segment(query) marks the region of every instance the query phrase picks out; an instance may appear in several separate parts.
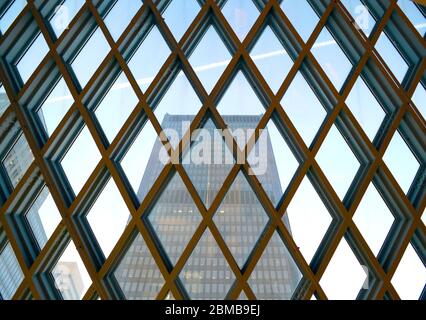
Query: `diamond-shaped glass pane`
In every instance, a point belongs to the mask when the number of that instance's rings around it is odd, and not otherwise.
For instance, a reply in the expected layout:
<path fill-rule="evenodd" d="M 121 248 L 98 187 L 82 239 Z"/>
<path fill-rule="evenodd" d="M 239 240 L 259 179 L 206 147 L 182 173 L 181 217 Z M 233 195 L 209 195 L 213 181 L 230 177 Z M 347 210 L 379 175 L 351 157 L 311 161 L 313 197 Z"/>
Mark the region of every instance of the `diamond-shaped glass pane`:
<path fill-rule="evenodd" d="M 235 277 L 216 242 L 209 229 L 207 229 L 202 236 L 183 269 L 179 277 L 186 289 L 191 299 L 198 300 L 213 300 L 224 299 L 234 281 Z"/>
<path fill-rule="evenodd" d="M 62 5 L 56 7 L 55 13 L 50 20 L 51 27 L 58 38 L 65 30 L 69 29 L 71 21 L 83 5 L 85 1 L 83 0 L 65 0 Z"/>
<path fill-rule="evenodd" d="M 154 300 L 164 284 L 164 279 L 142 236 L 138 232 L 138 234 L 123 257 L 117 268 L 114 272 L 114 276 L 127 300 Z"/>
<path fill-rule="evenodd" d="M 192 198 L 178 173 L 177 172 L 168 183 L 166 188 L 156 202 L 153 208 L 149 213 L 148 220 L 152 226 L 155 233 L 159 238 L 169 258 L 174 265 L 176 263 L 195 231 L 201 221 L 201 216 L 197 208 L 193 202 Z"/>
<path fill-rule="evenodd" d="M 348 75 L 352 68 L 352 64 L 348 59 L 328 30 L 324 27 L 317 39 L 312 49 L 312 53 L 315 57 L 337 90 L 340 91 Z"/>
<path fill-rule="evenodd" d="M 297 266 L 289 252 L 285 246 L 277 232 L 275 232 L 269 242 L 248 281 L 249 284 L 257 298 L 263 300 L 290 300 L 301 278 L 301 274 Z"/>
<path fill-rule="evenodd" d="M 40 248 L 43 248 L 46 243 L 60 222 L 61 220 L 61 216 L 47 187 L 44 187 L 25 215 L 27 221 L 38 244 Z"/>
<path fill-rule="evenodd" d="M 259 12 L 252 1 L 253 0 L 228 0 L 222 9 L 223 14 L 230 24 L 240 40 L 242 42 L 250 30 L 257 18 L 259 14 Z"/>
<path fill-rule="evenodd" d="M 104 21 L 110 32 L 114 40 L 117 41 L 126 28 L 141 6 L 143 1 L 137 0 L 118 0 L 114 6 L 108 14 Z"/>
<path fill-rule="evenodd" d="M 319 282 L 329 300 L 354 300 L 360 291 L 366 283 L 367 274 L 363 266 L 362 267 L 350 248 L 345 239 L 342 239 L 333 256 L 323 276 Z"/>
<path fill-rule="evenodd" d="M 409 244 L 392 279 L 392 283 L 397 291 L 401 299 L 408 300 L 418 300 L 424 288 L 426 281 L 426 268 L 423 262 L 422 262 L 414 249 L 411 244 Z"/>
<path fill-rule="evenodd" d="M 191 139 L 194 141 L 189 151 L 184 153 L 182 164 L 200 196 L 207 208 L 209 208 L 219 190 L 221 189 L 225 180 L 233 166 L 235 161 L 233 156 L 222 137 L 222 133 L 217 128 L 210 118 L 203 127 L 197 132 L 193 132 Z"/>
<path fill-rule="evenodd" d="M 72 96 L 63 78 L 57 83 L 55 87 L 38 111 L 38 115 L 43 126 L 47 134 L 50 136 L 59 124 L 62 119 L 73 103 L 74 101 Z"/>
<path fill-rule="evenodd" d="M 322 123 L 326 116 L 326 112 L 312 90 L 308 85 L 299 71 L 293 80 L 293 81 L 282 99 L 281 104 L 284 109 L 306 144 L 310 146 Z"/>
<path fill-rule="evenodd" d="M 92 77 L 99 66 L 110 51 L 110 47 L 102 32 L 100 28 L 97 28 L 96 30 L 74 60 L 71 65 L 82 89 L 84 88 L 88 82 Z"/>
<path fill-rule="evenodd" d="M 23 56 L 19 61 L 16 66 L 23 82 L 25 84 L 31 76 L 43 59 L 48 52 L 49 48 L 42 34 L 39 34 L 34 40 L 31 44 L 28 49 Z"/>
<path fill-rule="evenodd" d="M 168 155 L 154 128 L 150 122 L 147 122 L 120 163 L 120 164 L 140 202 L 142 202 L 149 191 L 165 165 L 169 160 Z M 145 172 L 148 165 L 149 167 L 149 172 Z"/>
<path fill-rule="evenodd" d="M 240 172 L 235 179 L 233 183 L 228 191 L 214 217 L 214 221 L 238 264 L 242 268 L 246 261 L 254 246 L 257 242 L 269 220 L 268 216 L 257 197 L 242 172 Z"/>
<path fill-rule="evenodd" d="M 0 82 L 0 118 L 4 112 L 5 112 L 8 107 L 10 103 L 10 102 L 7 95 L 3 85 Z"/>
<path fill-rule="evenodd" d="M 423 87 L 421 83 L 419 83 L 412 97 L 412 101 L 413 101 L 423 117 L 424 118 L 426 119 L 426 91 L 424 87 Z"/>
<path fill-rule="evenodd" d="M 6 32 L 13 22 L 23 9 L 26 6 L 27 2 L 26 0 L 15 0 L 3 15 L 0 20 L 0 30 L 2 34 L 6 33 Z"/>
<path fill-rule="evenodd" d="M 0 297 L 5 300 L 11 300 L 14 294 L 18 288 L 24 276 L 19 265 L 10 243 L 7 243 L 0 251 Z"/>
<path fill-rule="evenodd" d="M 87 215 L 87 219 L 105 256 L 107 258 L 113 248 L 122 234 L 129 220 L 129 212 L 114 181 L 111 178 L 110 180 L 92 207 Z"/>
<path fill-rule="evenodd" d="M 274 93 L 277 92 L 293 64 L 293 62 L 272 30 L 268 25 L 252 50 L 250 54 L 252 58 L 263 75 Z"/>
<path fill-rule="evenodd" d="M 388 233 L 393 223 L 394 218 L 378 192 L 377 191 L 373 184 L 370 184 L 354 216 L 354 221 L 373 252 L 377 256 Z"/>
<path fill-rule="evenodd" d="M 168 6 L 166 10 L 163 15 L 164 19 L 171 31 L 176 40 L 179 42 L 181 38 L 189 27 L 192 22 L 196 16 L 200 9 L 197 0 L 187 0 L 183 1 L 179 0 L 173 0 Z"/>
<path fill-rule="evenodd" d="M 109 141 L 111 142 L 119 131 L 124 123 L 127 119 L 134 108 L 138 104 L 138 99 L 124 73 L 121 74 L 95 111 L 96 116 L 104 131 Z"/>
<path fill-rule="evenodd" d="M 283 0 L 281 6 L 284 12 L 289 19 L 292 24 L 305 42 L 308 40 L 319 20 L 319 19 L 315 12 L 306 0 L 300 0 L 296 1 L 292 0 Z"/>
<path fill-rule="evenodd" d="M 316 157 L 318 163 L 324 172 L 336 192 L 342 201 L 346 194 L 352 181 L 356 174 L 360 166 L 360 164 L 343 138 L 335 126 L 334 124 L 319 151 Z"/>
<path fill-rule="evenodd" d="M 426 22 L 426 18 L 416 6 L 413 0 L 399 0 L 398 5 L 414 26 L 423 37 L 425 34 Z M 421 5 L 420 2 L 419 5 Z"/>
<path fill-rule="evenodd" d="M 247 141 L 251 137 L 247 137 L 248 129 L 254 129 L 257 125 L 265 111 L 265 109 L 246 78 L 243 72 L 239 71 L 228 88 L 217 106 L 219 113 L 223 116 L 229 116 L 229 120 L 233 119 L 232 115 L 251 116 L 244 119 L 250 119 L 252 120 L 237 121 L 233 123 L 227 123 L 229 129 L 236 140 L 239 147 L 243 149 Z"/>
<path fill-rule="evenodd" d="M 353 87 L 353 88 L 346 101 L 346 103 L 369 138 L 373 140 L 385 116 L 385 113 L 369 89 L 366 85 L 362 78 L 358 78 Z"/>
<path fill-rule="evenodd" d="M 170 50 L 161 34 L 156 26 L 154 26 L 131 59 L 128 63 L 128 66 L 140 87 L 145 91 L 149 86 L 170 54 Z"/>
<path fill-rule="evenodd" d="M 408 70 L 408 66 L 406 62 L 385 33 L 383 32 L 380 36 L 376 44 L 375 48 L 394 75 L 401 84 Z"/>
<path fill-rule="evenodd" d="M 3 165 L 9 177 L 10 181 L 15 188 L 16 186 L 25 174 L 34 159 L 33 155 L 25 137 L 24 134 L 21 134 L 5 157 L 3 161 Z"/>
<path fill-rule="evenodd" d="M 307 262 L 310 263 L 332 220 L 330 214 L 307 177 L 305 177 L 288 207 L 286 215 L 284 217 L 284 221 L 294 240 Z"/>
<path fill-rule="evenodd" d="M 279 202 L 283 193 L 289 184 L 295 173 L 299 165 L 281 134 L 275 125 L 274 121 L 270 120 L 267 126 L 260 134 L 260 136 L 254 147 L 248 156 L 247 160 L 253 170 L 250 172 L 256 175 L 275 207 Z"/>
<path fill-rule="evenodd" d="M 191 55 L 189 61 L 200 79 L 207 92 L 210 93 L 231 59 L 231 55 L 220 38 L 213 26 L 210 26 L 200 42 Z"/>
<path fill-rule="evenodd" d="M 398 131 L 396 132 L 389 145 L 384 155 L 383 159 L 404 192 L 407 193 L 411 185 L 420 166 L 417 160 L 402 138 Z"/>
<path fill-rule="evenodd" d="M 359 30 L 361 30 L 366 34 L 364 35 L 370 36 L 371 33 L 375 24 L 375 20 L 368 11 L 368 7 L 363 4 L 360 0 L 340 0 L 344 5 L 353 18 L 355 23 L 355 27 Z"/>
<path fill-rule="evenodd" d="M 87 127 L 84 128 L 75 141 L 62 160 L 61 165 L 74 192 L 77 195 L 87 180 L 101 158 L 97 147 Z"/>
<path fill-rule="evenodd" d="M 64 300 L 81 300 L 91 283 L 90 278 L 77 250 L 75 244 L 71 241 L 51 272 L 54 280 L 54 284 L 61 294 Z"/>
<path fill-rule="evenodd" d="M 201 103 L 191 84 L 186 76 L 183 72 L 180 72 L 156 108 L 154 112 L 158 120 L 162 126 L 173 148 L 176 148 L 186 130 L 188 130 L 191 120 L 198 112 L 201 107 Z"/>

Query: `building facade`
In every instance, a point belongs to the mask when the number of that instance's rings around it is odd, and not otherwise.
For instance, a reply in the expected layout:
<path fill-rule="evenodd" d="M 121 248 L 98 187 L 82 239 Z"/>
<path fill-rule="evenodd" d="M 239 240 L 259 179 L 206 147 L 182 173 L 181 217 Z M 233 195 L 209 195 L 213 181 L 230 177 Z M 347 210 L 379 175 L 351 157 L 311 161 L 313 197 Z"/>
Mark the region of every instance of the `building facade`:
<path fill-rule="evenodd" d="M 269 220 L 263 208 L 250 186 L 244 175 L 240 173 L 225 196 L 213 219 L 240 268 L 242 269 Z M 152 208 L 146 216 L 146 223 L 158 237 L 158 241 L 162 246 L 168 257 L 168 264 L 174 266 L 202 219 L 190 195 L 178 174 L 175 174 Z M 225 299 L 235 280 L 235 277 L 211 233 L 207 229 L 192 253 L 180 275 L 178 284 L 187 297 L 193 299 Z M 258 299 L 290 299 L 301 277 L 298 269 L 277 233 L 271 239 L 248 282 Z M 120 285 L 127 299 L 153 299 L 163 283 L 161 275 L 143 241 L 142 237 L 138 236 L 130 247 L 115 273 L 116 279 Z M 189 157 L 189 152 L 183 152 L 182 164 L 205 205 L 208 209 L 234 164 L 228 161 L 232 156 L 224 144 L 214 142 L 207 145 L 211 152 L 211 163 L 195 163 Z M 265 172 L 257 176 L 274 204 L 283 196 L 269 134 L 265 128 L 267 151 L 264 158 L 260 157 L 260 161 L 266 162 Z M 161 170 L 164 164 L 160 161 L 161 143 L 158 139 L 154 146 L 138 192 L 139 199 L 143 199 Z M 256 127 L 261 116 L 225 116 L 224 119 L 231 129 L 241 129 L 245 132 Z M 162 124 L 165 131 L 174 130 L 182 136 L 182 128 L 194 118 L 192 116 L 166 115 Z M 208 136 L 213 137 L 216 127 L 210 119 L 204 126 Z M 285 224 L 290 231 L 290 224 L 285 215 Z"/>

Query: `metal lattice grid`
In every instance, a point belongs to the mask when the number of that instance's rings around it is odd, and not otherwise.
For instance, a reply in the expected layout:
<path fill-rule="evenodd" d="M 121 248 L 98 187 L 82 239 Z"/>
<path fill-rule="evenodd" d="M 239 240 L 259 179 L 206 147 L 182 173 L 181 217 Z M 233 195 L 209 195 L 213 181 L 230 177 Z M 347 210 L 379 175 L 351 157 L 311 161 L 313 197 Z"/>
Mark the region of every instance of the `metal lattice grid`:
<path fill-rule="evenodd" d="M 292 299 L 327 298 L 320 282 L 341 240 L 345 239 L 359 262 L 369 268 L 369 288 L 360 290 L 358 299 L 399 299 L 391 280 L 410 243 L 425 266 L 425 226 L 421 218 L 426 204 L 425 171 L 425 119 L 411 99 L 418 86 L 426 88 L 426 43 L 395 0 L 362 1 L 376 21 L 369 37 L 356 27 L 353 18 L 340 1 L 314 0 L 307 1 L 320 19 L 305 42 L 290 21 L 278 0 L 252 0 L 259 14 L 242 43 L 222 12 L 227 1 L 199 0 L 200 10 L 180 40 L 176 40 L 162 16 L 171 2 L 145 0 L 116 42 L 104 20 L 117 1 L 87 0 L 76 13 L 67 29 L 58 38 L 50 22 L 62 1 L 29 0 L 0 40 L 1 80 L 11 105 L 0 116 L 2 161 L 21 137 L 25 137 L 34 159 L 19 181 L 13 182 L 3 166 L 1 175 L 0 248 L 12 248 L 22 273 L 22 280 L 11 299 L 60 299 L 62 294 L 54 287 L 52 270 L 69 242 L 73 241 L 93 283 L 84 295 L 85 299 L 107 299 L 124 298 L 123 292 L 112 274 L 135 237 L 142 237 L 165 282 L 155 298 L 164 299 L 171 293 L 175 299 L 190 298 L 177 278 L 206 230 L 211 233 L 232 271 L 235 281 L 225 298 L 236 299 L 242 294 L 251 299 L 257 298 L 247 282 L 276 230 L 303 276 L 293 295 Z M 140 201 L 119 164 L 144 126 L 151 124 L 158 135 L 162 136 L 162 128 L 155 114 L 156 108 L 179 72 L 184 73 L 202 104 L 190 127 L 191 131 L 202 127 L 210 118 L 220 130 L 228 127 L 217 106 L 238 72 L 242 72 L 265 109 L 256 129 L 263 129 L 272 120 L 299 163 L 296 173 L 276 206 L 262 187 L 257 176 L 249 174 L 249 162 L 234 165 L 210 207 L 206 208 L 183 165 L 168 163 L 163 169 L 144 199 Z M 243 173 L 271 220 L 241 270 L 212 218 L 239 173 Z M 175 174 L 181 178 L 203 219 L 175 264 L 171 266 L 166 252 L 156 241 L 144 217 Z M 309 179 L 331 216 L 332 221 L 311 261 L 306 261 L 282 220 L 304 177 Z M 110 255 L 105 257 L 85 218 L 87 213 L 112 177 L 132 217 Z M 299 71 L 326 111 L 326 116 L 310 145 L 302 137 L 281 102 Z M 340 198 L 316 159 L 328 135 L 336 127 L 360 164 L 348 191 Z M 371 181 L 395 218 L 390 231 L 376 258 L 354 221 L 353 217 Z M 137 105 L 111 142 L 93 113 L 122 71 L 137 96 Z M 209 95 L 188 59 L 211 25 L 215 29 L 232 57 Z M 267 26 L 271 29 L 294 63 L 277 90 L 273 91 L 249 54 Z M 127 64 L 155 26 L 170 49 L 170 54 L 147 89 L 143 92 Z M 99 160 L 79 193 L 75 195 L 61 162 L 83 129 L 88 131 L 97 148 Z M 386 114 L 377 133 L 371 141 L 345 102 L 355 83 L 361 77 Z M 311 51 L 325 26 L 353 66 L 341 89 L 337 89 Z M 41 250 L 23 216 L 47 187 L 60 214 L 60 222 Z M 402 189 L 383 159 L 397 131 L 421 166 L 406 192 Z M 59 80 L 65 83 L 74 102 L 49 137 L 37 112 Z M 71 65 L 96 30 L 101 31 L 110 48 L 85 86 Z M 374 47 L 383 31 L 409 66 L 408 70 L 400 83 Z M 24 76 L 16 66 L 38 37 L 46 42 L 46 55 L 31 74 Z M 229 132 L 224 130 L 235 158 L 243 153 Z M 7 0 L 0 5 L 1 17 L 15 1 Z M 249 152 L 259 137 L 254 135 L 244 151 Z M 188 145 L 188 132 L 179 144 L 183 151 Z M 426 9 L 418 4 L 417 9 L 425 16 Z M 420 298 L 426 298 L 424 288 Z"/>

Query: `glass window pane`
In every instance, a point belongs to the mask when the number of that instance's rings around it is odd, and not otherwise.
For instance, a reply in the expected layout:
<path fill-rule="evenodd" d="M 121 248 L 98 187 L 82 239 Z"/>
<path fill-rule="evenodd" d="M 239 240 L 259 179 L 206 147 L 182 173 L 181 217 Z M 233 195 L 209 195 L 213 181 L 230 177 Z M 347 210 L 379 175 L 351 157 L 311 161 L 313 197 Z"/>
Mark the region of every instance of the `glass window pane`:
<path fill-rule="evenodd" d="M 26 0 L 14 0 L 11 5 L 1 18 L 0 21 L 0 30 L 2 34 L 6 33 L 6 32 L 10 26 L 27 4 Z"/>
<path fill-rule="evenodd" d="M 24 84 L 25 84 L 41 62 L 49 50 L 48 46 L 42 34 L 39 34 L 37 37 L 17 64 L 17 68 Z"/>
<path fill-rule="evenodd" d="M 114 40 L 117 41 L 139 9 L 142 5 L 142 1 L 138 0 L 118 0 L 113 7 L 104 20 L 104 21 L 110 32 Z"/>
<path fill-rule="evenodd" d="M 54 280 L 54 284 L 61 294 L 64 300 L 81 300 L 91 284 L 91 280 L 77 250 L 75 244 L 71 241 L 52 270 L 52 275 Z"/>
<path fill-rule="evenodd" d="M 14 188 L 17 185 L 28 169 L 34 159 L 33 155 L 25 137 L 23 134 L 21 134 L 3 161 L 3 164 L 11 182 Z"/>
<path fill-rule="evenodd" d="M 29 224 L 34 236 L 37 241 L 40 248 L 42 249 L 60 222 L 61 220 L 61 216 L 47 187 L 44 187 L 26 214 L 26 218 Z"/>
<path fill-rule="evenodd" d="M 50 23 L 57 37 L 59 38 L 63 32 L 69 28 L 71 22 L 74 17 L 78 12 L 83 5 L 85 0 L 65 0 L 62 5 L 57 6 L 54 14 L 50 20 Z"/>
<path fill-rule="evenodd" d="M 0 297 L 5 300 L 11 300 L 14 294 L 15 293 L 24 277 L 10 243 L 7 243 L 4 248 L 0 252 Z"/>

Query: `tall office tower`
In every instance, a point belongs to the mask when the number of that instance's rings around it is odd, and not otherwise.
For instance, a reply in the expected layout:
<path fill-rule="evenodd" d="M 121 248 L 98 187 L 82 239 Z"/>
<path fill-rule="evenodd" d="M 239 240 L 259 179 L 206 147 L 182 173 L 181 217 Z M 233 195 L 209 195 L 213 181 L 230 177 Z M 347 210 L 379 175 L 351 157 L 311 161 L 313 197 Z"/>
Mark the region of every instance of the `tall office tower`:
<path fill-rule="evenodd" d="M 270 219 L 249 184 L 244 174 L 240 171 L 214 215 L 213 220 L 241 270 Z M 163 248 L 172 267 L 176 264 L 202 219 L 200 214 L 180 176 L 176 173 L 159 196 L 152 208 L 144 215 L 146 223 Z M 235 281 L 235 277 L 209 229 L 207 228 L 181 271 L 178 284 L 191 299 L 224 299 Z M 215 140 L 215 124 L 210 120 L 203 125 L 204 132 L 200 134 L 189 151 L 183 153 L 182 164 L 204 204 L 208 209 L 233 166 L 233 157 L 220 136 Z M 249 279 L 249 284 L 258 299 L 290 299 L 301 277 L 300 273 L 279 235 L 275 232 Z M 139 234 L 128 250 L 115 272 L 115 277 L 127 299 L 154 299 L 164 282 L 142 238 Z M 282 190 L 269 134 L 265 128 L 263 132 L 265 149 L 261 150 L 259 165 L 267 170 L 255 173 L 274 204 L 282 196 Z M 139 200 L 144 198 L 163 167 L 161 159 L 161 142 L 157 140 L 154 146 L 138 191 Z M 223 117 L 232 130 L 241 129 L 245 134 L 250 129 L 254 129 L 261 117 L 233 115 Z M 166 132 L 172 128 L 181 136 L 193 116 L 171 115 L 166 114 L 162 126 Z M 291 233 L 287 215 L 283 221 Z M 202 152 L 199 147 L 201 142 L 205 148 Z M 199 161 L 200 157 L 211 161 Z M 243 293 L 239 298 L 245 298 Z"/>
<path fill-rule="evenodd" d="M 76 262 L 59 262 L 51 273 L 55 279 L 55 283 L 62 296 L 66 300 L 79 300 L 81 296 L 83 289 L 83 284 L 81 276 Z"/>

